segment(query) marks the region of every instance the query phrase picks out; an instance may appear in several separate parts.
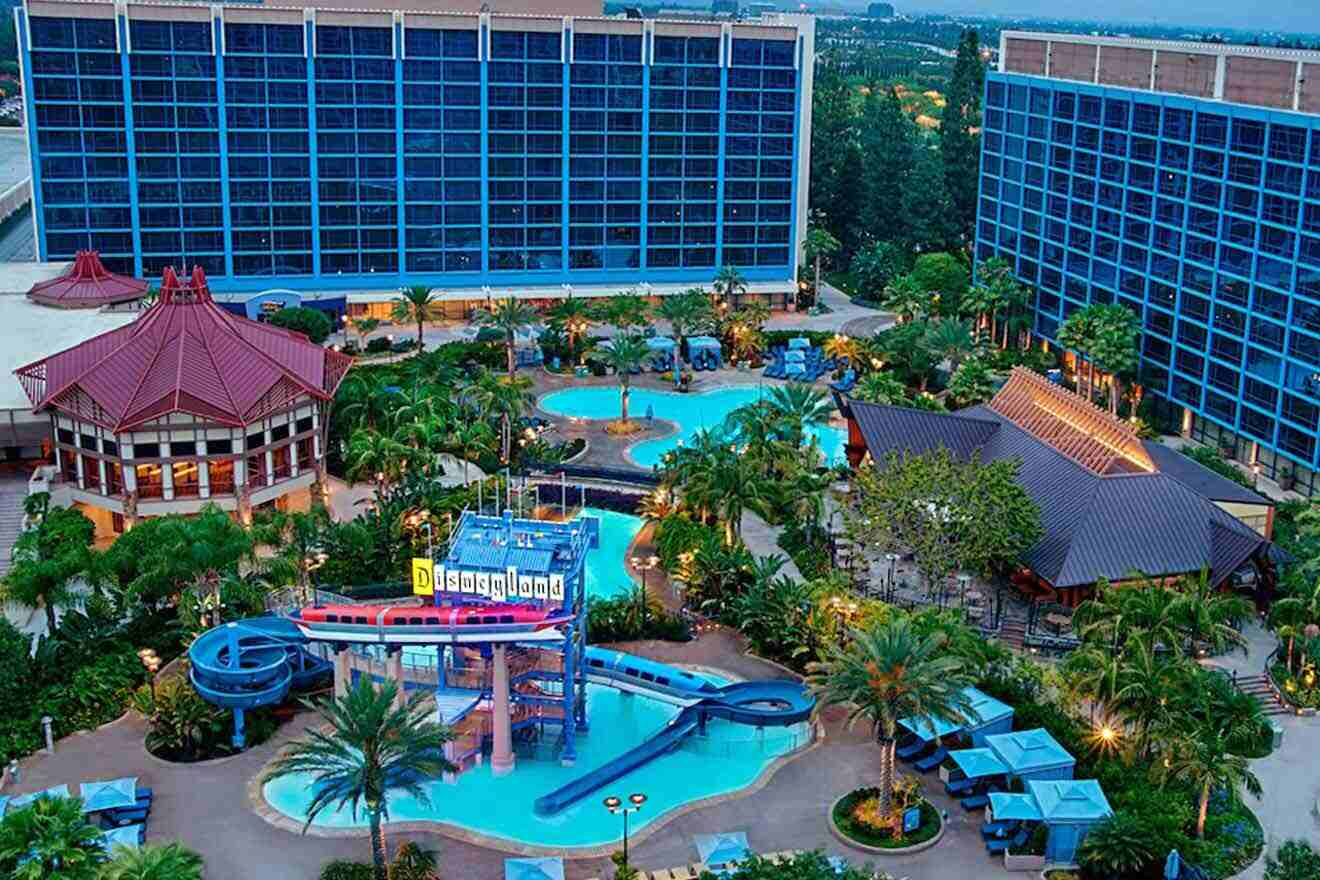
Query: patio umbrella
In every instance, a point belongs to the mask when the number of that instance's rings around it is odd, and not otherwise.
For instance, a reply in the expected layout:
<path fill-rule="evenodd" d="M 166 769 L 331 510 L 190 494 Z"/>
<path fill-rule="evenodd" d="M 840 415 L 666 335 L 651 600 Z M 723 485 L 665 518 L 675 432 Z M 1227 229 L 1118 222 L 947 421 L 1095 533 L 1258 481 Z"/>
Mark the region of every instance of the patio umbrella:
<path fill-rule="evenodd" d="M 136 802 L 137 777 L 124 777 L 110 780 L 96 780 L 82 783 L 80 787 L 84 812 L 95 812 L 123 807 L 133 807 Z"/>
<path fill-rule="evenodd" d="M 701 861 L 709 865 L 719 865 L 742 860 L 750 854 L 750 849 L 745 832 L 726 832 L 708 835 L 696 835 L 695 842 Z"/>
<path fill-rule="evenodd" d="M 117 846 L 124 846 L 134 850 L 139 848 L 139 835 L 142 825 L 133 824 L 108 830 L 102 833 L 101 842 L 107 852 L 112 852 Z"/>
<path fill-rule="evenodd" d="M 1166 859 L 1163 877 L 1167 880 L 1177 880 L 1181 872 L 1181 857 L 1177 850 L 1173 849 L 1169 853 Z"/>
<path fill-rule="evenodd" d="M 564 880 L 564 869 L 562 859 L 557 857 L 544 857 L 540 858 L 518 858 L 505 860 L 505 880 Z"/>
<path fill-rule="evenodd" d="M 63 798 L 70 797 L 69 789 L 67 785 L 62 784 L 39 791 L 13 797 L 9 802 L 9 809 L 20 809 L 27 806 L 40 797 Z"/>

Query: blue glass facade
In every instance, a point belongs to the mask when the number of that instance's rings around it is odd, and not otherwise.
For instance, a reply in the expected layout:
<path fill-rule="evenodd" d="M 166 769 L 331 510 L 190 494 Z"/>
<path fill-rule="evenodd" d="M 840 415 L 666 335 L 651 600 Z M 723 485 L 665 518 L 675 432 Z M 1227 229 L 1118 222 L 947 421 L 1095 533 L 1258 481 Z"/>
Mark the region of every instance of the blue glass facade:
<path fill-rule="evenodd" d="M 691 35 L 661 32 L 634 21 L 636 33 L 574 31 L 574 19 L 510 20 L 470 15 L 471 28 L 421 28 L 411 16 L 375 14 L 383 26 L 275 22 L 228 22 L 192 8 L 175 20 L 19 17 L 35 176 L 34 199 L 41 259 L 60 260 L 92 247 L 110 269 L 153 278 L 167 265 L 201 265 L 221 290 L 291 287 L 382 287 L 426 282 L 450 287 L 708 281 L 720 265 L 736 265 L 749 280 L 790 280 L 795 274 L 801 135 L 803 37 L 792 27 L 775 28 L 784 38 L 741 38 L 738 27 L 711 26 Z"/>
<path fill-rule="evenodd" d="M 1247 446 L 1258 443 L 1260 463 L 1267 477 L 1294 470 L 1300 492 L 1319 490 L 1317 432 L 1320 427 L 1320 118 L 1214 101 L 994 72 L 987 77 L 980 200 L 976 244 L 978 261 L 999 255 L 1009 260 L 1021 280 L 1037 289 L 1035 332 L 1052 341 L 1066 316 L 1090 302 L 1123 303 L 1143 318 L 1140 380 L 1147 393 L 1195 415 L 1197 437 L 1223 441 Z"/>

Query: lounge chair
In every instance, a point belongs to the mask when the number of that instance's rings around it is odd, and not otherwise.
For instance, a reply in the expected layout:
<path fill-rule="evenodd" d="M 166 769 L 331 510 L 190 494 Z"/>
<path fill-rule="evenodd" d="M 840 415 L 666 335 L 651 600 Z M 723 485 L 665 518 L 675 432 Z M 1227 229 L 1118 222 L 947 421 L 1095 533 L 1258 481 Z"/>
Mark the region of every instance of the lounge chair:
<path fill-rule="evenodd" d="M 1014 830 L 1018 823 L 1013 820 L 1001 820 L 999 821 L 983 823 L 980 830 L 982 837 L 988 840 L 1006 838 Z"/>
<path fill-rule="evenodd" d="M 670 877 L 674 880 L 698 880 L 699 875 L 692 872 L 690 866 L 680 866 L 669 869 Z"/>
<path fill-rule="evenodd" d="M 964 778 L 963 779 L 951 780 L 945 784 L 946 793 L 956 797 L 970 794 L 977 784 L 976 780 Z"/>
<path fill-rule="evenodd" d="M 1025 845 L 1029 837 L 1029 833 L 1026 828 L 1022 828 L 1010 839 L 997 839 L 986 842 L 986 848 L 987 852 L 992 855 L 1002 853 L 1010 849 L 1018 849 Z"/>
<path fill-rule="evenodd" d="M 907 746 L 897 748 L 895 752 L 897 758 L 901 760 L 908 761 L 914 759 L 929 747 L 929 743 L 919 740 L 918 740 Z"/>
<path fill-rule="evenodd" d="M 938 766 L 947 758 L 948 754 L 947 750 L 942 745 L 930 755 L 922 759 L 915 762 L 913 766 L 918 770 L 924 773 L 930 771 Z"/>
<path fill-rule="evenodd" d="M 972 796 L 962 798 L 960 802 L 964 810 L 969 811 L 985 808 L 989 803 L 989 798 L 988 794 L 977 794 Z"/>

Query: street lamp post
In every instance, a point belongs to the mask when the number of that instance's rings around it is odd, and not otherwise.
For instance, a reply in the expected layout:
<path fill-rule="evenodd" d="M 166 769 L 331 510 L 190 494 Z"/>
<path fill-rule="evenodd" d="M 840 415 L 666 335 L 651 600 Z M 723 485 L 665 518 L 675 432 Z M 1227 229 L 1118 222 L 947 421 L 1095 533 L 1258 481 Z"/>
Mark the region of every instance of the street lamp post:
<path fill-rule="evenodd" d="M 603 799 L 603 804 L 611 814 L 623 814 L 623 867 L 628 867 L 629 815 L 641 809 L 648 797 L 642 792 L 629 795 L 627 805 L 618 796 L 610 796 Z"/>
<path fill-rule="evenodd" d="M 886 558 L 889 563 L 887 589 L 887 601 L 892 604 L 896 586 L 896 564 L 898 560 L 898 554 L 891 552 L 886 554 Z"/>
<path fill-rule="evenodd" d="M 149 648 L 144 648 L 137 652 L 139 658 L 143 666 L 147 673 L 150 686 L 153 708 L 156 701 L 156 695 L 155 676 L 160 667 L 161 663 L 160 659 L 154 650 Z"/>
<path fill-rule="evenodd" d="M 632 564 L 642 575 L 642 589 L 639 602 L 640 619 L 643 632 L 645 627 L 647 610 L 646 606 L 649 592 L 649 571 L 657 567 L 660 561 L 658 556 L 651 555 L 647 557 L 633 556 L 630 560 Z"/>

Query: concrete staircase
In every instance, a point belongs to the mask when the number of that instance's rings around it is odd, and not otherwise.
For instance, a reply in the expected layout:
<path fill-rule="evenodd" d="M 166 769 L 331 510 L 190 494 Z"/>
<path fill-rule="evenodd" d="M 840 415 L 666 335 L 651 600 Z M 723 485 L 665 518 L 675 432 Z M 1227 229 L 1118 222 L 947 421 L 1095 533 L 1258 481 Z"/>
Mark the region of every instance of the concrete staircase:
<path fill-rule="evenodd" d="M 4 576 L 10 568 L 12 546 L 22 531 L 24 514 L 23 509 L 23 502 L 27 495 L 27 484 L 25 480 L 13 479 L 0 479 L 0 577 Z"/>
<path fill-rule="evenodd" d="M 1006 610 L 1002 619 L 998 639 L 1008 646 L 1019 649 L 1023 648 L 1027 631 L 1026 621 Z"/>
<path fill-rule="evenodd" d="M 1290 714 L 1284 706 L 1275 695 L 1271 686 L 1263 674 L 1248 676 L 1238 676 L 1234 682 L 1238 690 L 1254 698 L 1260 705 L 1264 714 L 1270 716 Z"/>

